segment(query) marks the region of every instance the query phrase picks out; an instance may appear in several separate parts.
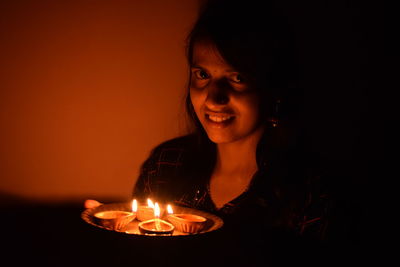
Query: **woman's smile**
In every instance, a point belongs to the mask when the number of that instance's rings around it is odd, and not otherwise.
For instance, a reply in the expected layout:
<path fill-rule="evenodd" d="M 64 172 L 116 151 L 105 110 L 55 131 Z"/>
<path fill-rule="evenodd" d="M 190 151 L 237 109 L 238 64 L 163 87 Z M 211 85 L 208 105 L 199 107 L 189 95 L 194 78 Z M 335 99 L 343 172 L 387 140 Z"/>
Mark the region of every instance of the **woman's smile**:
<path fill-rule="evenodd" d="M 216 128 L 224 128 L 234 123 L 235 117 L 236 116 L 224 114 L 207 114 L 206 112 L 205 117 L 205 123 L 209 125 L 209 127 Z"/>

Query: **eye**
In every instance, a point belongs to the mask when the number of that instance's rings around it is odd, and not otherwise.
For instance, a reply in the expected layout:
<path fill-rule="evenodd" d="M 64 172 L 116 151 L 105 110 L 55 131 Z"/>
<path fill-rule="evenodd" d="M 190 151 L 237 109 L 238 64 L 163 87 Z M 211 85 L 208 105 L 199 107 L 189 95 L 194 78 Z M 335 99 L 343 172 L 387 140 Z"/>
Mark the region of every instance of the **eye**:
<path fill-rule="evenodd" d="M 241 74 L 236 72 L 237 73 L 233 73 L 228 77 L 229 79 L 229 81 L 233 89 L 238 92 L 246 92 L 250 90 L 251 88 L 249 82 L 249 80 Z"/>
<path fill-rule="evenodd" d="M 238 74 L 234 74 L 231 76 L 231 80 L 236 83 L 243 83 L 243 78 L 241 74 L 237 73 Z"/>
<path fill-rule="evenodd" d="M 202 70 L 196 70 L 195 69 L 194 74 L 197 79 L 205 80 L 203 79 L 208 79 L 209 77 L 208 73 L 206 71 Z"/>

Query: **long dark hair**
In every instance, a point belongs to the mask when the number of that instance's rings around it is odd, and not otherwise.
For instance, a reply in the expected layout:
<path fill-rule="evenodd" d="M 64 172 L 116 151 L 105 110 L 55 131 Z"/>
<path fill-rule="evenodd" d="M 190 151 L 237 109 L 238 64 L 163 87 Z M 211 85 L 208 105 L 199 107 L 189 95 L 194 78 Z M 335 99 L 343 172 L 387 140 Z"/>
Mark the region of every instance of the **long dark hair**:
<path fill-rule="evenodd" d="M 264 171 L 262 166 L 268 166 L 269 185 L 261 184 L 259 190 L 269 190 L 273 191 L 277 201 L 273 205 L 278 213 L 282 214 L 276 217 L 283 224 L 291 225 L 293 213 L 293 207 L 299 203 L 298 199 L 302 197 L 303 175 L 301 170 L 304 166 L 299 158 L 306 158 L 304 154 L 295 154 L 291 152 L 292 148 L 298 147 L 299 121 L 299 117 L 302 100 L 302 91 L 299 87 L 298 62 L 295 35 L 282 9 L 274 1 L 244 0 L 210 0 L 203 7 L 187 39 L 187 59 L 190 67 L 193 62 L 193 50 L 196 43 L 203 41 L 211 41 L 215 46 L 226 62 L 248 79 L 260 98 L 260 117 L 265 123 L 267 127 L 257 146 L 257 162 L 261 176 Z M 202 162 L 202 173 L 204 177 L 211 173 L 215 162 L 215 156 L 216 146 L 209 139 L 195 113 L 190 97 L 190 76 L 186 99 L 186 110 L 198 137 L 199 151 L 196 162 Z"/>
<path fill-rule="evenodd" d="M 267 124 L 274 123 L 278 120 L 283 121 L 293 120 L 298 101 L 299 90 L 297 86 L 297 60 L 294 35 L 281 9 L 273 1 L 235 0 L 210 0 L 205 3 L 200 10 L 199 16 L 187 38 L 187 45 L 186 49 L 188 64 L 192 65 L 194 43 L 205 40 L 211 41 L 225 60 L 253 84 L 258 92 L 261 102 L 261 117 Z M 190 76 L 186 99 L 186 111 L 194 130 L 202 140 L 207 137 L 194 111 L 189 92 L 190 82 Z"/>

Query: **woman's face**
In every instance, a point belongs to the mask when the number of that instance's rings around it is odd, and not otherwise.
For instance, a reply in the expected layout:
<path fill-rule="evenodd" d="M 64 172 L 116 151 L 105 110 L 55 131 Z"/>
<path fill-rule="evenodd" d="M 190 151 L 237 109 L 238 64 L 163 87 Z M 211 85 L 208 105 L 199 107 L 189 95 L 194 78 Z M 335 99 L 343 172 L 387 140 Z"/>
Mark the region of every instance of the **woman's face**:
<path fill-rule="evenodd" d="M 263 128 L 260 123 L 259 100 L 257 92 L 253 89 L 245 78 L 228 64 L 225 61 L 211 42 L 196 42 L 193 51 L 193 60 L 191 68 L 190 93 L 190 97 L 196 114 L 211 141 L 215 143 L 231 143 L 245 140 L 259 135 Z"/>

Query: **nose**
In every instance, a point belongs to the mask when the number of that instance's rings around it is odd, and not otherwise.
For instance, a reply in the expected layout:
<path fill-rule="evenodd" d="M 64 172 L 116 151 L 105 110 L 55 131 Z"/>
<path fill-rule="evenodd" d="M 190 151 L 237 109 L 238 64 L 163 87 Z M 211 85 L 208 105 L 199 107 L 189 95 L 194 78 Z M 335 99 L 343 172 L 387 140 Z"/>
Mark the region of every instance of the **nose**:
<path fill-rule="evenodd" d="M 206 105 L 207 105 L 211 108 L 218 106 L 225 105 L 229 103 L 229 96 L 228 91 L 229 93 L 229 85 L 227 81 L 221 80 L 219 80 L 209 85 L 207 98 L 206 101 Z"/>

